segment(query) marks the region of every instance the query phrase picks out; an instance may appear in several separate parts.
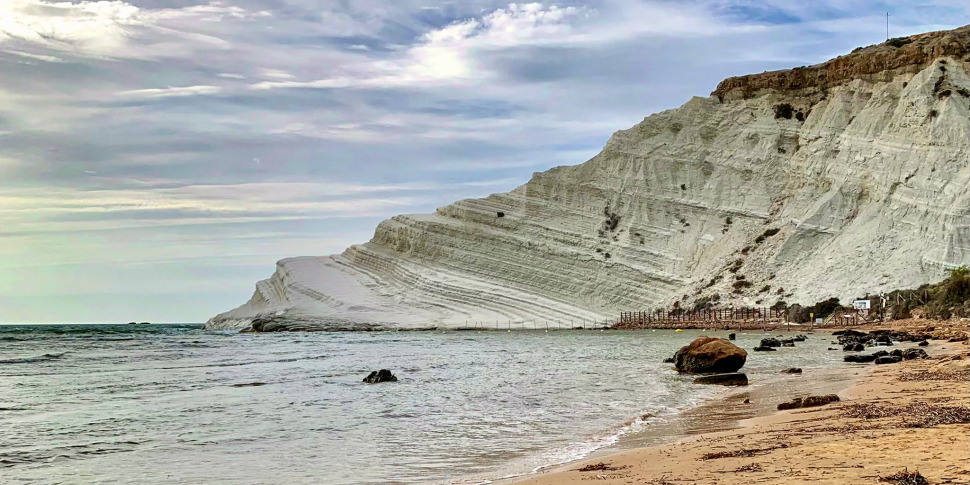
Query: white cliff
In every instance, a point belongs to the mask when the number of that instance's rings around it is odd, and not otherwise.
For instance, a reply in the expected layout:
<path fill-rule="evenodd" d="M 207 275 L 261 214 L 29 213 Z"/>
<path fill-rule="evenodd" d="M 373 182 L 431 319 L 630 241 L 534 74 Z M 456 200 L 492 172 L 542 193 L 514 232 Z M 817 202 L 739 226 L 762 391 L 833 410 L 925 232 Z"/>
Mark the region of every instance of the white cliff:
<path fill-rule="evenodd" d="M 615 133 L 601 153 L 581 165 L 553 168 L 508 193 L 457 202 L 429 215 L 399 215 L 380 224 L 372 240 L 335 256 L 280 260 L 272 278 L 259 282 L 249 303 L 210 319 L 208 328 L 246 328 L 256 319 L 260 329 L 304 329 L 489 325 L 504 322 L 583 322 L 615 320 L 621 311 L 640 311 L 678 301 L 687 306 L 701 299 L 736 305 L 769 305 L 778 300 L 808 303 L 834 296 L 846 299 L 862 294 L 913 286 L 941 279 L 947 268 L 970 264 L 970 26 L 867 48 L 817 66 L 724 80 L 710 98 L 695 97 L 680 108 L 651 115 L 633 128 Z"/>

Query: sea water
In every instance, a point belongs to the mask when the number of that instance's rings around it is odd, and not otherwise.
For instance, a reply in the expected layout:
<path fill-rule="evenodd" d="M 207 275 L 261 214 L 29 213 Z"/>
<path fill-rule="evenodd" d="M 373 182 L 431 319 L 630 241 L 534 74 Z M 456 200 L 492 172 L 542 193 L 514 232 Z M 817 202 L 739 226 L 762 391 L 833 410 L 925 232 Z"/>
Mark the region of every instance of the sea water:
<path fill-rule="evenodd" d="M 66 325 L 58 326 L 0 326 L 0 475 L 4 482 L 111 483 L 343 483 L 480 482 L 527 473 L 627 443 L 647 444 L 675 438 L 677 420 L 699 405 L 738 391 L 718 386 L 696 385 L 661 361 L 697 336 L 727 334 L 695 331 L 474 331 L 246 334 L 204 331 L 199 325 Z M 780 373 L 785 367 L 802 367 L 806 373 L 841 366 L 841 352 L 828 352 L 829 338 L 815 333 L 805 342 L 773 352 L 750 352 L 745 369 L 753 388 L 766 388 L 798 378 Z M 368 385 L 361 381 L 372 370 L 391 369 L 399 381 Z M 737 344 L 751 350 L 764 335 L 758 332 L 739 332 Z"/>

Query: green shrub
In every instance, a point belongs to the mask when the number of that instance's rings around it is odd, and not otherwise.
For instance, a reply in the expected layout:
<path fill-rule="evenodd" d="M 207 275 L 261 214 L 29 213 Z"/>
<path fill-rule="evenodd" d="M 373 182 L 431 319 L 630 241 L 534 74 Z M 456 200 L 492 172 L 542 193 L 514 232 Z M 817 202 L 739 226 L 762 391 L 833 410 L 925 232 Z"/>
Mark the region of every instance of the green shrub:
<path fill-rule="evenodd" d="M 775 119 L 791 119 L 794 113 L 794 108 L 791 104 L 787 103 L 781 103 L 774 106 L 774 115 Z"/>

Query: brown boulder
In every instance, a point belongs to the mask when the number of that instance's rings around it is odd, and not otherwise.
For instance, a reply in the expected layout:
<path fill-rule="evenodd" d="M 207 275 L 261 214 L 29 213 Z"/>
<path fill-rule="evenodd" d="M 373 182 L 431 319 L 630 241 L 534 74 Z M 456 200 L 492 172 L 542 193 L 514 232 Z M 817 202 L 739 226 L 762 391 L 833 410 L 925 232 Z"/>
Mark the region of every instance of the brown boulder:
<path fill-rule="evenodd" d="M 744 365 L 747 355 L 746 351 L 724 339 L 705 337 L 700 337 L 678 350 L 674 357 L 675 365 L 678 371 L 684 373 L 732 373 L 737 371 Z"/>

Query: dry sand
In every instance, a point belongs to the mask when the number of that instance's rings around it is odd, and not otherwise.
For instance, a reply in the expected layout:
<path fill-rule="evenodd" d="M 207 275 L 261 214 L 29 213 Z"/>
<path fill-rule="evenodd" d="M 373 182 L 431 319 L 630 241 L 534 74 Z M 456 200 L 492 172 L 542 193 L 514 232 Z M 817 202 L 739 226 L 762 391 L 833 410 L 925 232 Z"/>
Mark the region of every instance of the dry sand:
<path fill-rule="evenodd" d="M 607 484 L 715 484 L 791 483 L 856 484 L 879 483 L 879 479 L 904 470 L 918 471 L 933 484 L 970 484 L 970 356 L 966 342 L 933 341 L 926 349 L 932 358 L 879 366 L 871 365 L 869 374 L 856 385 L 839 393 L 841 402 L 821 407 L 788 411 L 743 421 L 740 429 L 694 436 L 669 445 L 638 449 L 578 462 L 527 477 L 514 483 L 536 484 L 602 483 Z M 956 424 L 939 424 L 923 420 L 935 418 L 960 421 Z M 908 324 L 895 324 L 892 329 L 907 328 Z M 956 331 L 964 331 L 964 324 L 957 324 Z"/>

